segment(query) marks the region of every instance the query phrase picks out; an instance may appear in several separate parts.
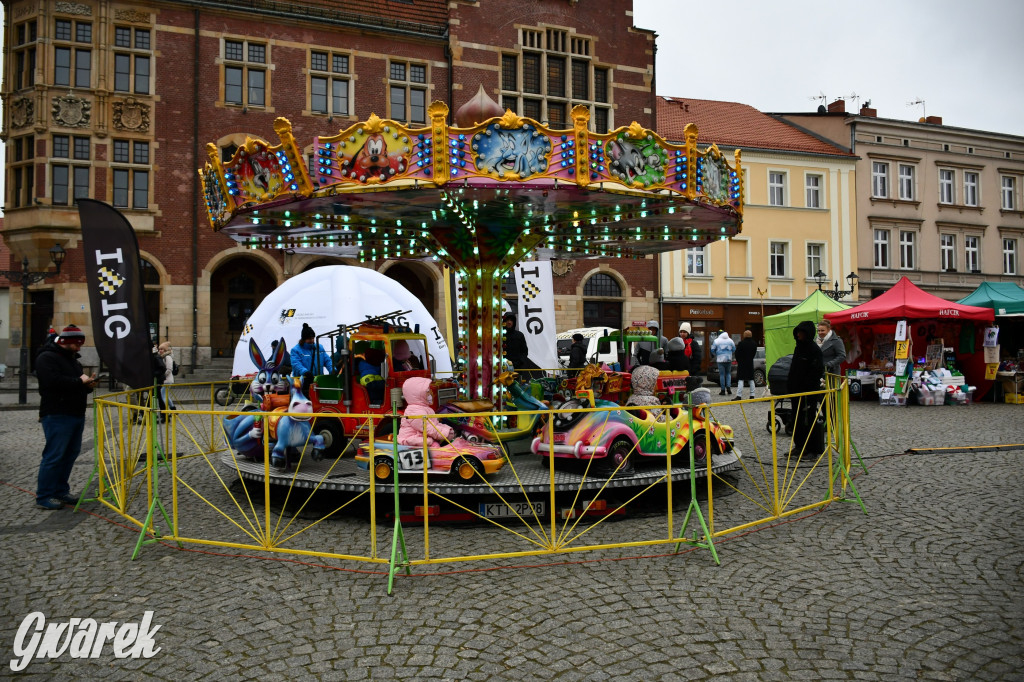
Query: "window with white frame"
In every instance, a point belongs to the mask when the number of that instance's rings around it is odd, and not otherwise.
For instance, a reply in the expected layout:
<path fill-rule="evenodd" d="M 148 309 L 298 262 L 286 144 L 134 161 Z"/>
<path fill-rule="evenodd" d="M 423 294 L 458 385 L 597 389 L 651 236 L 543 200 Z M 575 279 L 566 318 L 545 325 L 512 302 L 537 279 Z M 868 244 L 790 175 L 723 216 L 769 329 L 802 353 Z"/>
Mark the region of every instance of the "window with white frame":
<path fill-rule="evenodd" d="M 979 173 L 966 170 L 963 174 L 964 183 L 963 200 L 964 205 L 969 206 L 978 206 L 979 202 Z"/>
<path fill-rule="evenodd" d="M 700 247 L 692 247 L 686 249 L 686 274 L 690 276 L 702 276 L 707 274 L 707 255 L 706 246 Z"/>
<path fill-rule="evenodd" d="M 148 141 L 116 139 L 112 140 L 112 154 L 111 163 L 113 190 L 113 205 L 118 208 L 145 209 L 149 207 L 148 201 L 150 184 L 150 145 Z"/>
<path fill-rule="evenodd" d="M 119 92 L 141 94 L 149 94 L 151 90 L 151 64 L 152 56 L 151 31 L 147 29 L 119 26 L 114 27 L 114 91 Z"/>
<path fill-rule="evenodd" d="M 548 27 L 543 29 L 522 28 L 520 40 L 521 53 L 507 53 L 502 55 L 501 77 L 502 107 L 539 121 L 546 121 L 554 128 L 570 127 L 569 113 L 574 105 L 583 104 L 591 109 L 590 129 L 598 133 L 606 133 L 611 123 L 611 93 L 610 70 L 597 64 L 594 58 L 593 42 L 591 38 L 561 29 Z"/>
<path fill-rule="evenodd" d="M 900 269 L 911 270 L 915 268 L 916 258 L 916 232 L 909 230 L 900 230 Z"/>
<path fill-rule="evenodd" d="M 348 116 L 350 111 L 350 55 L 314 50 L 310 52 L 310 108 L 312 112 L 334 116 Z"/>
<path fill-rule="evenodd" d="M 771 241 L 769 250 L 770 258 L 770 276 L 780 278 L 787 277 L 788 270 L 787 263 L 787 258 L 788 244 L 785 242 Z"/>
<path fill-rule="evenodd" d="M 980 272 L 980 238 L 977 236 L 965 236 L 964 242 L 965 254 L 965 269 L 970 272 Z"/>
<path fill-rule="evenodd" d="M 52 139 L 52 149 L 50 165 L 51 199 L 53 205 L 73 205 L 76 199 L 89 197 L 89 191 L 91 148 L 91 141 L 89 137 L 82 136 L 54 135 Z"/>
<path fill-rule="evenodd" d="M 955 235 L 949 234 L 942 234 L 940 237 L 940 268 L 944 271 L 956 271 L 956 240 Z"/>
<path fill-rule="evenodd" d="M 1002 238 L 1003 267 L 1003 274 L 1010 275 L 1015 275 L 1019 274 L 1018 265 L 1018 243 L 1017 239 L 1009 238 Z"/>
<path fill-rule="evenodd" d="M 86 88 L 91 87 L 92 23 L 75 21 L 58 17 L 55 21 L 53 42 L 54 46 L 54 85 L 59 86 Z"/>
<path fill-rule="evenodd" d="M 394 120 L 412 124 L 426 125 L 427 74 L 427 65 L 395 61 L 390 61 L 389 66 L 389 97 L 390 117 Z"/>
<path fill-rule="evenodd" d="M 899 164 L 899 200 L 912 201 L 915 199 L 915 166 L 907 164 Z"/>
<path fill-rule="evenodd" d="M 265 44 L 247 41 L 233 40 L 224 40 L 224 67 L 223 71 L 225 103 L 241 106 L 267 107 L 268 79 L 268 50 Z"/>
<path fill-rule="evenodd" d="M 943 204 L 952 204 L 955 202 L 954 183 L 954 171 L 950 169 L 939 169 L 939 202 Z"/>
<path fill-rule="evenodd" d="M 822 204 L 821 200 L 822 176 L 815 174 L 809 174 L 805 176 L 806 194 L 806 208 L 821 208 Z"/>
<path fill-rule="evenodd" d="M 1012 176 L 1001 176 L 1001 209 L 1011 211 L 1016 210 L 1016 178 Z"/>
<path fill-rule="evenodd" d="M 825 269 L 824 254 L 825 245 L 821 243 L 808 243 L 806 246 L 807 250 L 806 257 L 806 274 L 807 278 L 814 278 L 816 273 Z"/>
<path fill-rule="evenodd" d="M 889 164 L 885 162 L 873 162 L 872 167 L 872 196 L 876 198 L 889 198 Z"/>
<path fill-rule="evenodd" d="M 785 206 L 785 182 L 786 174 L 781 172 L 770 171 L 768 175 L 769 205 L 774 206 Z"/>
<path fill-rule="evenodd" d="M 874 268 L 890 268 L 890 231 L 886 229 L 876 229 L 873 231 L 874 263 Z"/>

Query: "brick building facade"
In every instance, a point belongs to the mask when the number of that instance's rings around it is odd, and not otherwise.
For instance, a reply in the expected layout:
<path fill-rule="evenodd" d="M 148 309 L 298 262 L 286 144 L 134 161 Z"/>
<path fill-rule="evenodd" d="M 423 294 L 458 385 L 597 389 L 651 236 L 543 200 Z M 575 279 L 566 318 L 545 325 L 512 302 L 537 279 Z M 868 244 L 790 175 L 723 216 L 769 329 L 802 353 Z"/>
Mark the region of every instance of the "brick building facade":
<path fill-rule="evenodd" d="M 501 0 L 417 0 L 413 2 L 358 3 L 347 0 L 261 0 L 114 2 L 107 1 L 5 0 L 4 138 L 7 148 L 4 241 L 11 250 L 11 267 L 27 254 L 35 267 L 46 265 L 46 252 L 56 241 L 69 251 L 61 277 L 34 286 L 31 348 L 43 338 L 36 330 L 75 323 L 92 334 L 75 198 L 91 197 L 116 205 L 136 229 L 142 255 L 148 309 L 157 334 L 200 362 L 214 354 L 230 355 L 245 319 L 263 297 L 288 277 L 315 266 L 346 261 L 311 254 L 246 250 L 208 228 L 202 209 L 197 171 L 207 160 L 207 142 L 226 158 L 250 136 L 273 140 L 273 120 L 283 115 L 293 123 L 296 139 L 311 148 L 314 136 L 332 134 L 372 114 L 412 123 L 425 122 L 425 105 L 441 99 L 455 111 L 480 88 L 503 106 L 556 127 L 576 103 L 590 105 L 592 125 L 600 132 L 636 121 L 649 129 L 655 126 L 654 32 L 632 26 L 632 3 L 617 0 L 509 2 Z M 586 325 L 594 315 L 619 315 L 624 322 L 657 315 L 657 260 L 568 261 L 556 265 L 558 328 Z M 369 264 L 421 294 L 436 318 L 443 319 L 446 271 L 434 264 L 415 261 Z M 10 325 L 20 329 L 20 310 L 11 309 Z M 16 343 L 6 359 L 16 364 Z"/>

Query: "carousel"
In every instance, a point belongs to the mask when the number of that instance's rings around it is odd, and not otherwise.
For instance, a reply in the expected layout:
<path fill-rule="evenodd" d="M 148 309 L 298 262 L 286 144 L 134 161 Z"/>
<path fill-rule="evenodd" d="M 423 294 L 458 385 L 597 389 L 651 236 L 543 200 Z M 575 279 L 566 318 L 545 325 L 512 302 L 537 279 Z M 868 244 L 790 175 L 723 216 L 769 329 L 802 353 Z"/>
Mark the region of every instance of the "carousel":
<path fill-rule="evenodd" d="M 273 126 L 279 143 L 250 138 L 224 163 L 215 144 L 207 145 L 209 161 L 200 171 L 210 226 L 252 249 L 286 249 L 356 259 L 361 262 L 434 258 L 455 271 L 459 282 L 458 340 L 466 351 L 465 399 L 490 399 L 502 373 L 501 288 L 503 277 L 518 261 L 533 259 L 642 258 L 652 254 L 700 246 L 738 234 L 742 220 L 742 174 L 738 149 L 732 164 L 714 144 L 699 149 L 697 126 L 687 125 L 683 144 L 676 145 L 636 123 L 599 135 L 588 130 L 590 111 L 584 105 L 572 109 L 572 129 L 557 130 L 500 108 L 481 91 L 448 121 L 449 107 L 438 101 L 428 106 L 429 127 L 415 128 L 374 115 L 339 132 L 314 138 L 312 162 L 308 164 L 287 120 L 279 117 Z"/>

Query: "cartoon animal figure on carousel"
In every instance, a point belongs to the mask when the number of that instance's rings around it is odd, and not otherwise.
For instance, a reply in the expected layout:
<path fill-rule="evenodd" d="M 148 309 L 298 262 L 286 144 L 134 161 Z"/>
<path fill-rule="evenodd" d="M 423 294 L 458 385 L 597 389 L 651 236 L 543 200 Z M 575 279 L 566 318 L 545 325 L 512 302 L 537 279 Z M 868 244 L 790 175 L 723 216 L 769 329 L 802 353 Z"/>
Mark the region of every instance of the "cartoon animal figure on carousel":
<path fill-rule="evenodd" d="M 406 165 L 405 159 L 400 154 L 389 154 L 384 136 L 379 133 L 373 133 L 368 136 L 364 144 L 358 151 L 353 159 L 344 159 L 342 163 L 341 174 L 363 183 L 381 181 L 385 181 L 400 173 L 404 172 Z"/>
<path fill-rule="evenodd" d="M 278 341 L 270 358 L 266 360 L 253 338 L 249 343 L 250 358 L 259 369 L 250 386 L 250 392 L 256 405 L 252 409 L 266 412 L 288 412 L 312 415 L 312 403 L 305 394 L 302 387 L 301 378 L 289 378 L 280 371 L 287 349 L 283 338 Z M 319 459 L 324 443 L 322 436 L 310 436 L 311 424 L 309 417 L 269 417 L 269 441 L 271 445 L 271 467 L 286 470 L 289 456 L 309 443 L 313 448 L 312 455 L 314 459 Z M 240 456 L 251 461 L 258 461 L 263 451 L 263 438 L 264 422 L 263 417 L 247 414 L 223 418 L 223 424 L 229 444 Z"/>

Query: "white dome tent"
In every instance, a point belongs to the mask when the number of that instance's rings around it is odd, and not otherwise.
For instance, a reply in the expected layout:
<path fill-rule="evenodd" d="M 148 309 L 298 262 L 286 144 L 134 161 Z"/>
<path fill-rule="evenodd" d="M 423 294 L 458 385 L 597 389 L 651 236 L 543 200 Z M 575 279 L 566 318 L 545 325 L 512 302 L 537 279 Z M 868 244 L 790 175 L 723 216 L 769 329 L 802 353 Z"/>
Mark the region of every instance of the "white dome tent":
<path fill-rule="evenodd" d="M 452 372 L 451 359 L 448 347 L 435 320 L 419 300 L 399 283 L 376 271 L 356 266 L 335 265 L 317 267 L 290 278 L 267 296 L 248 319 L 234 352 L 232 374 L 242 376 L 256 371 L 249 354 L 249 339 L 254 338 L 263 355 L 269 355 L 272 341 L 284 338 L 289 350 L 298 342 L 303 323 L 308 324 L 319 335 L 335 329 L 340 325 L 354 324 L 371 317 L 397 311 L 410 311 L 404 318 L 404 322 L 424 335 L 437 372 Z"/>

